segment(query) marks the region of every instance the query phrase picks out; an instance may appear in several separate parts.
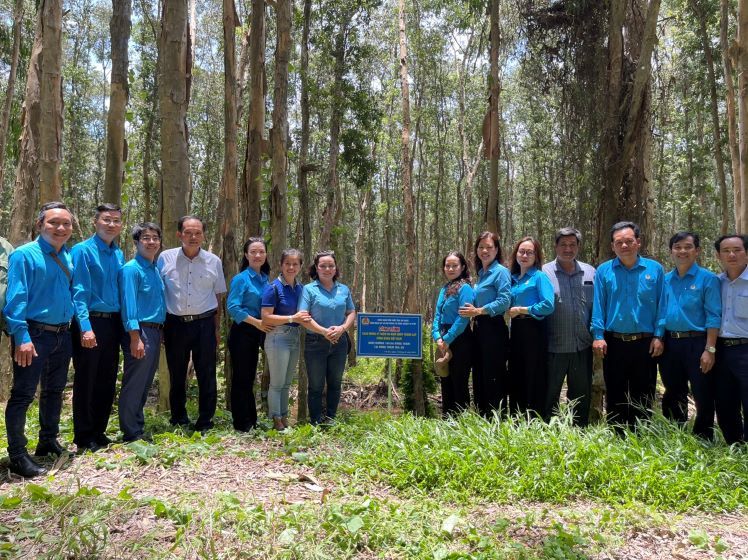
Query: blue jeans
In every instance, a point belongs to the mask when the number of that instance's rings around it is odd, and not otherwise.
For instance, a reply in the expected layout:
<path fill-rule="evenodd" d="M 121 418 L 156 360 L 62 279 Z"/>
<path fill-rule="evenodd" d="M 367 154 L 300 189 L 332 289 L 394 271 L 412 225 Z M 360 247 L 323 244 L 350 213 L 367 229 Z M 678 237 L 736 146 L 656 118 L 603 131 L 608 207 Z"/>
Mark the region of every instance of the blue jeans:
<path fill-rule="evenodd" d="M 268 415 L 272 418 L 288 417 L 289 388 L 293 380 L 294 374 L 297 367 L 300 350 L 300 334 L 298 326 L 281 325 L 265 335 L 265 350 L 270 376 L 268 394 Z"/>
<path fill-rule="evenodd" d="M 28 442 L 24 432 L 27 411 L 34 398 L 37 386 L 41 380 L 39 407 L 39 441 L 51 441 L 57 438 L 59 430 L 59 423 L 62 404 L 62 394 L 66 384 L 68 369 L 72 353 L 71 332 L 54 333 L 37 328 L 29 328 L 29 333 L 37 355 L 28 367 L 20 367 L 14 360 L 13 365 L 13 385 L 5 413 L 9 458 L 14 459 L 27 453 L 26 446 Z M 15 351 L 15 343 L 10 353 Z"/>
<path fill-rule="evenodd" d="M 132 441 L 144 435 L 144 416 L 143 411 L 154 376 L 159 364 L 161 337 L 161 330 L 151 327 L 141 327 L 140 336 L 145 348 L 145 356 L 140 359 L 134 358 L 130 351 L 130 338 L 127 332 L 123 335 L 122 344 L 124 359 L 123 375 L 119 399 L 119 421 L 124 441 Z"/>
<path fill-rule="evenodd" d="M 308 379 L 308 405 L 311 424 L 318 424 L 323 421 L 322 393 L 327 383 L 326 408 L 326 418 L 335 418 L 341 394 L 342 380 L 350 343 L 347 335 L 336 344 L 332 344 L 321 335 L 309 333 L 306 338 L 304 354 Z"/>

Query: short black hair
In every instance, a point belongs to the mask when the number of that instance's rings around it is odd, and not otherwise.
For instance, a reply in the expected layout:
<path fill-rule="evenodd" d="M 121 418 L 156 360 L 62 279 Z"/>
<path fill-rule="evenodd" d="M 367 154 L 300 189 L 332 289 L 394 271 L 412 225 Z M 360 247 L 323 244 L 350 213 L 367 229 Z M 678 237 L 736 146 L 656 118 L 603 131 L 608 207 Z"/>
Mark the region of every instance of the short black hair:
<path fill-rule="evenodd" d="M 640 227 L 636 223 L 629 221 L 620 221 L 615 224 L 611 227 L 610 234 L 611 242 L 613 242 L 613 237 L 616 232 L 624 229 L 629 228 L 633 230 L 636 239 L 640 239 Z"/>
<path fill-rule="evenodd" d="M 565 237 L 574 236 L 576 239 L 578 244 L 581 244 L 582 238 L 581 232 L 577 229 L 572 227 L 565 227 L 558 230 L 555 235 L 555 244 L 557 245 L 561 238 Z"/>
<path fill-rule="evenodd" d="M 94 220 L 98 220 L 101 213 L 106 212 L 118 212 L 122 215 L 122 210 L 120 206 L 112 203 L 104 203 L 97 206 L 96 211 L 94 216 Z"/>
<path fill-rule="evenodd" d="M 732 233 L 734 234 L 729 234 L 720 236 L 714 243 L 715 250 L 719 253 L 721 244 L 724 240 L 732 238 L 738 238 L 742 240 L 743 244 L 745 250 L 748 251 L 748 235 L 738 234 Z"/>
<path fill-rule="evenodd" d="M 136 242 L 138 242 L 143 232 L 147 230 L 152 230 L 157 232 L 159 238 L 163 237 L 162 236 L 162 231 L 159 225 L 153 222 L 142 222 L 134 226 L 132 230 L 132 239 Z"/>
<path fill-rule="evenodd" d="M 37 225 L 43 223 L 45 217 L 46 211 L 54 209 L 62 209 L 68 211 L 75 222 L 75 219 L 71 210 L 63 202 L 57 201 L 53 201 L 44 204 L 41 207 L 37 217 Z"/>
<path fill-rule="evenodd" d="M 694 246 L 699 249 L 700 245 L 700 239 L 699 235 L 693 232 L 687 231 L 679 231 L 672 236 L 669 241 L 669 249 L 672 250 L 674 244 L 685 240 L 690 236 L 693 240 Z"/>
<path fill-rule="evenodd" d="M 201 218 L 195 215 L 186 215 L 179 218 L 177 225 L 179 233 L 183 231 L 183 224 L 188 220 L 196 220 L 200 222 L 204 233 L 206 230 L 206 225 L 205 221 Z"/>

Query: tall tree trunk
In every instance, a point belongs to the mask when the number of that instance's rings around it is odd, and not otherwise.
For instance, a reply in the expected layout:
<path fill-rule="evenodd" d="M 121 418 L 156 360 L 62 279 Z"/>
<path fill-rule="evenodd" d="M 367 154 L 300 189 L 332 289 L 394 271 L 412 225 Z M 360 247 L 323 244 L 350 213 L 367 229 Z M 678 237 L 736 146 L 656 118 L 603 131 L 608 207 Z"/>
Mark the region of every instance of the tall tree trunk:
<path fill-rule="evenodd" d="M 0 119 L 0 200 L 3 200 L 5 155 L 8 130 L 10 115 L 15 89 L 15 85 L 19 60 L 24 4 L 23 0 L 16 0 L 14 5 L 13 18 L 13 42 L 10 71 L 6 88 L 2 112 Z"/>
<path fill-rule="evenodd" d="M 400 77 L 402 97 L 401 176 L 404 209 L 403 216 L 405 237 L 406 257 L 405 289 L 402 308 L 404 313 L 417 313 L 418 309 L 416 289 L 415 266 L 416 258 L 416 238 L 414 226 L 414 197 L 411 182 L 410 137 L 410 109 L 406 33 L 405 0 L 399 0 L 399 45 Z M 422 360 L 412 360 L 412 372 L 414 413 L 419 416 L 424 416 L 426 412 L 426 396 L 423 381 Z"/>
<path fill-rule="evenodd" d="M 744 231 L 741 211 L 742 207 L 741 184 L 742 186 L 739 144 L 737 138 L 737 127 L 734 77 L 733 76 L 733 54 L 728 37 L 729 0 L 720 0 L 720 41 L 723 65 L 723 69 L 726 91 L 726 115 L 728 127 L 728 142 L 730 150 L 733 187 L 735 227 L 736 231 Z"/>
<path fill-rule="evenodd" d="M 244 211 L 243 217 L 245 238 L 261 234 L 261 216 L 262 174 L 264 145 L 266 141 L 263 135 L 265 122 L 265 0 L 252 0 L 250 43 L 249 53 L 250 61 L 250 103 L 247 134 L 247 142 L 244 169 L 241 186 L 242 199 Z"/>
<path fill-rule="evenodd" d="M 720 214 L 721 218 L 720 231 L 722 235 L 726 234 L 728 229 L 729 213 L 727 187 L 722 150 L 721 130 L 720 126 L 714 62 L 711 41 L 707 31 L 705 18 L 697 0 L 691 0 L 691 6 L 699 25 L 699 33 L 703 48 L 706 62 L 710 96 L 710 108 L 712 121 L 713 141 L 713 150 L 716 171 L 720 192 Z"/>
<path fill-rule="evenodd" d="M 110 102 L 107 121 L 106 167 L 104 185 L 104 201 L 120 204 L 121 194 L 127 156 L 127 145 L 125 135 L 125 111 L 129 99 L 128 72 L 129 67 L 128 46 L 131 30 L 131 0 L 112 0 L 113 13 L 110 23 L 112 64 Z"/>
<path fill-rule="evenodd" d="M 485 226 L 487 230 L 495 232 L 500 235 L 498 214 L 500 136 L 500 123 L 499 100 L 500 93 L 499 74 L 500 19 L 500 0 L 490 0 L 490 78 L 489 82 L 490 86 L 489 108 L 490 114 L 490 142 L 489 187 Z M 468 216 L 468 220 L 472 220 L 472 216 Z"/>
<path fill-rule="evenodd" d="M 336 244 L 332 234 L 342 203 L 342 197 L 340 192 L 338 166 L 341 126 L 345 104 L 343 94 L 343 82 L 346 60 L 346 43 L 349 21 L 344 19 L 339 26 L 338 34 L 336 35 L 334 56 L 335 60 L 332 105 L 332 112 L 330 120 L 330 140 L 328 164 L 326 183 L 327 194 L 325 207 L 323 211 L 323 222 L 319 242 L 320 248 L 337 250 Z"/>
<path fill-rule="evenodd" d="M 237 272 L 239 257 L 237 249 L 236 234 L 238 216 L 237 203 L 237 131 L 238 127 L 237 110 L 237 94 L 235 29 L 240 25 L 234 0 L 223 0 L 224 68 L 224 161 L 217 217 L 218 221 L 213 244 L 221 259 L 225 278 L 229 283 Z M 232 373 L 230 360 L 224 358 L 224 377 L 226 381 L 226 402 L 230 404 L 230 393 Z M 231 319 L 228 313 L 223 313 L 224 331 L 230 329 Z"/>
<path fill-rule="evenodd" d="M 278 266 L 281 252 L 287 245 L 287 187 L 288 117 L 287 113 L 288 97 L 288 77 L 291 40 L 291 22 L 292 0 L 276 0 L 276 40 L 272 121 L 271 139 L 272 157 L 272 181 L 269 204 L 270 216 L 271 249 L 270 254 L 272 267 Z"/>
<path fill-rule="evenodd" d="M 738 25 L 737 40 L 738 62 L 737 66 L 738 76 L 738 131 L 740 160 L 740 181 L 739 185 L 740 195 L 740 207 L 735 209 L 740 219 L 740 231 L 744 231 L 748 223 L 748 0 L 739 0 L 738 7 Z"/>
<path fill-rule="evenodd" d="M 189 213 L 191 193 L 190 172 L 188 153 L 188 132 L 186 118 L 190 97 L 192 59 L 187 0 L 173 0 L 164 3 L 162 16 L 159 46 L 160 68 L 160 86 L 159 90 L 161 125 L 161 225 L 163 232 L 163 246 L 167 248 L 178 246 L 177 225 L 179 218 Z M 169 375 L 163 358 L 159 370 L 159 410 L 169 409 L 168 397 Z"/>
<path fill-rule="evenodd" d="M 61 41 L 62 13 L 61 0 L 40 0 L 37 11 L 35 37 L 28 68 L 25 98 L 21 119 L 23 128 L 21 139 L 19 162 L 17 168 L 11 215 L 10 242 L 16 245 L 31 238 L 34 212 L 39 198 L 44 202 L 60 199 L 60 186 L 59 161 L 62 137 L 61 58 Z"/>

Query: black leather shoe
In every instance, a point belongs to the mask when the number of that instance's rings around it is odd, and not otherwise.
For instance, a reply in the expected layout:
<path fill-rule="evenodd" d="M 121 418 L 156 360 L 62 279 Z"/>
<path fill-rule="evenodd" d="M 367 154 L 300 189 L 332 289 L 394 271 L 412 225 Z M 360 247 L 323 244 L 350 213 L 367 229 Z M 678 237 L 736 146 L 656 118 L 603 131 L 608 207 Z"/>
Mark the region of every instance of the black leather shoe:
<path fill-rule="evenodd" d="M 40 441 L 37 446 L 35 452 L 35 456 L 39 457 L 43 457 L 47 456 L 52 455 L 60 456 L 67 451 L 57 440 L 50 440 L 46 441 Z"/>
<path fill-rule="evenodd" d="M 47 473 L 49 470 L 37 464 L 27 453 L 16 458 L 11 458 L 9 466 L 10 471 L 25 478 L 33 478 Z"/>
<path fill-rule="evenodd" d="M 87 452 L 87 451 L 93 453 L 101 449 L 101 446 L 95 441 L 91 441 L 77 446 L 77 453 L 80 454 Z"/>
<path fill-rule="evenodd" d="M 170 419 L 170 425 L 175 426 L 188 427 L 190 426 L 190 422 L 188 418 L 183 418 L 179 419 Z"/>
<path fill-rule="evenodd" d="M 95 439 L 96 443 L 101 447 L 107 447 L 113 443 L 113 441 L 104 434 L 101 434 L 95 437 Z"/>

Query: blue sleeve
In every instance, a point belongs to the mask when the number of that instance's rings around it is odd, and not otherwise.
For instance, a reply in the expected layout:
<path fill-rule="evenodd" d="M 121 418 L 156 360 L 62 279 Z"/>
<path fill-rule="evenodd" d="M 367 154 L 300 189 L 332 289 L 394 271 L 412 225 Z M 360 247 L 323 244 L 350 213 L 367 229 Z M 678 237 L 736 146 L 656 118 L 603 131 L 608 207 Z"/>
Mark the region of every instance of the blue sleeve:
<path fill-rule="evenodd" d="M 655 332 L 661 331 L 664 334 L 667 319 L 669 295 L 668 283 L 665 279 L 660 293 L 657 310 L 657 314 L 655 324 Z"/>
<path fill-rule="evenodd" d="M 347 290 L 346 305 L 346 315 L 350 312 L 355 310 L 355 306 L 353 301 L 352 296 L 350 289 Z"/>
<path fill-rule="evenodd" d="M 489 304 L 485 306 L 489 315 L 493 317 L 499 315 L 503 315 L 511 305 L 511 280 L 509 272 L 506 268 L 501 267 L 494 281 L 494 286 L 498 294 L 496 299 Z"/>
<path fill-rule="evenodd" d="M 461 334 L 462 334 L 469 323 L 469 318 L 458 316 L 457 318 L 448 331 L 442 338 L 446 344 L 450 344 Z M 461 288 L 458 294 L 459 299 L 459 303 L 458 307 L 461 307 L 468 303 L 472 304 L 474 300 L 474 289 L 468 284 L 464 284 Z"/>
<path fill-rule="evenodd" d="M 705 287 L 704 303 L 706 320 L 705 325 L 707 329 L 714 328 L 720 329 L 721 325 L 722 306 L 721 297 L 721 283 L 720 278 L 714 275 L 710 275 L 706 280 Z"/>
<path fill-rule="evenodd" d="M 441 306 L 444 298 L 445 290 L 446 289 L 442 288 L 438 296 L 434 315 L 434 319 L 432 323 L 432 337 L 436 342 L 441 338 L 441 334 L 439 328 L 441 321 Z"/>
<path fill-rule="evenodd" d="M 237 324 L 242 323 L 249 316 L 249 312 L 242 304 L 244 293 L 246 289 L 246 284 L 241 276 L 238 274 L 232 279 L 226 304 L 228 313 Z"/>
<path fill-rule="evenodd" d="M 299 311 L 309 311 L 311 314 L 312 299 L 309 287 L 307 285 L 303 287 L 302 294 L 299 306 Z"/>
<path fill-rule="evenodd" d="M 89 317 L 89 312 L 88 307 L 90 303 L 91 283 L 91 277 L 87 260 L 85 257 L 85 248 L 76 246 L 71 252 L 71 256 L 74 266 L 72 278 L 72 296 L 75 309 L 75 313 L 82 333 L 92 329 Z"/>
<path fill-rule="evenodd" d="M 535 284 L 539 299 L 538 302 L 528 307 L 528 314 L 537 319 L 542 319 L 552 313 L 554 309 L 555 296 L 553 286 L 547 275 L 543 271 L 538 271 L 535 276 L 536 277 Z"/>
<path fill-rule="evenodd" d="M 132 331 L 139 330 L 139 324 L 137 310 L 137 296 L 140 279 L 139 271 L 134 267 L 130 266 L 122 269 L 120 274 L 121 312 L 121 318 L 126 331 Z"/>
<path fill-rule="evenodd" d="M 604 340 L 605 320 L 604 316 L 607 303 L 606 298 L 606 293 L 603 285 L 604 281 L 604 275 L 599 268 L 594 281 L 594 292 L 593 307 L 591 323 L 591 331 L 595 340 Z"/>
<path fill-rule="evenodd" d="M 655 328 L 654 337 L 664 337 L 664 319 L 661 324 L 658 320 L 660 307 L 663 305 L 664 272 L 664 270 L 662 266 L 657 263 L 659 270 L 656 289 L 657 299 L 657 309 L 655 315 Z M 664 311 L 666 314 L 666 309 Z"/>
<path fill-rule="evenodd" d="M 27 343 L 31 342 L 26 317 L 28 302 L 28 288 L 29 276 L 28 263 L 21 253 L 15 252 L 10 255 L 8 270 L 8 284 L 4 312 L 9 332 L 13 335 L 16 345 Z"/>
<path fill-rule="evenodd" d="M 277 297 L 277 293 L 274 286 L 275 280 L 267 285 L 264 288 L 261 300 L 261 307 L 266 308 L 270 308 L 274 309 L 278 305 Z"/>

